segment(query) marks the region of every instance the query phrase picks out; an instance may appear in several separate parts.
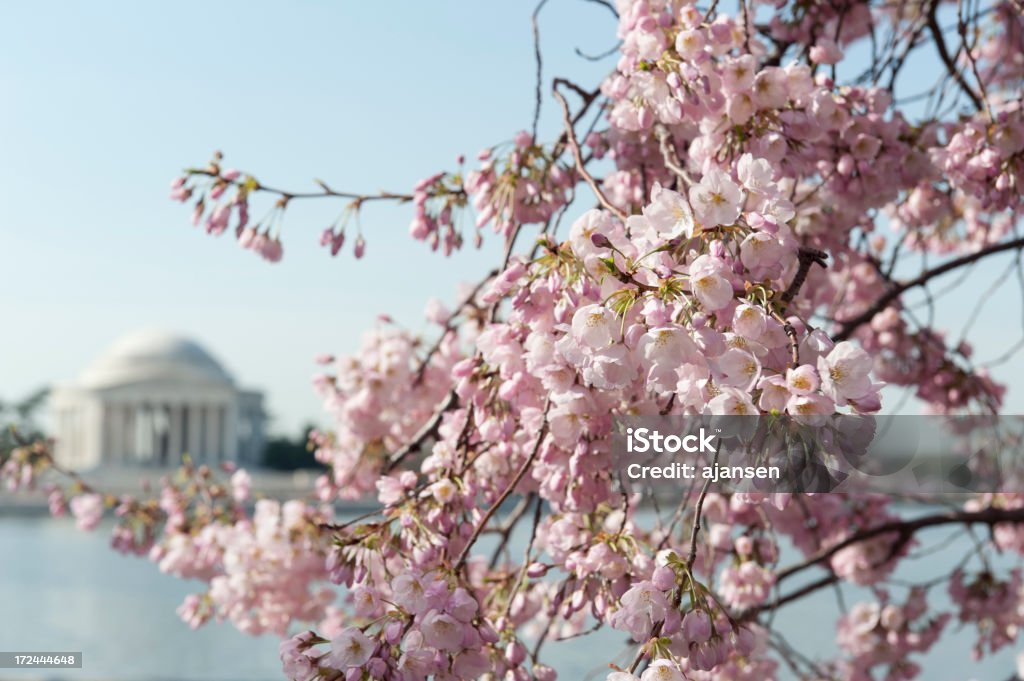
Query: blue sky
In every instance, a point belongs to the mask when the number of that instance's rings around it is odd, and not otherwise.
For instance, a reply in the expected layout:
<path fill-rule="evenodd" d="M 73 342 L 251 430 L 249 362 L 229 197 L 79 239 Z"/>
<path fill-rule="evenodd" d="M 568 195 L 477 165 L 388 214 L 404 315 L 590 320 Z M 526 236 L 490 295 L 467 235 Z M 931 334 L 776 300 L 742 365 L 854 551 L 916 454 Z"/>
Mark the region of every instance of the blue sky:
<path fill-rule="evenodd" d="M 512 135 L 530 123 L 534 85 L 529 3 L 180 2 L 172 3 L 57 2 L 6 3 L 0 11 L 0 79 L 5 101 L 0 113 L 0 267 L 9 290 L 0 301 L 0 397 L 12 398 L 50 381 L 70 380 L 117 336 L 143 326 L 183 331 L 205 343 L 242 382 L 266 389 L 277 426 L 290 431 L 321 412 L 309 386 L 315 353 L 352 351 L 379 311 L 388 313 L 415 329 L 429 330 L 420 313 L 429 296 L 452 300 L 459 282 L 475 280 L 499 258 L 497 239 L 479 254 L 470 248 L 449 261 L 408 237 L 409 208 L 367 207 L 362 218 L 369 254 L 360 262 L 344 254 L 333 260 L 317 243 L 318 234 L 342 209 L 339 203 L 293 204 L 285 222 L 285 260 L 270 267 L 226 238 L 215 240 L 190 226 L 188 209 L 167 200 L 168 182 L 185 166 L 202 164 L 214 149 L 224 150 L 227 165 L 251 170 L 268 185 L 311 190 L 314 176 L 349 191 L 406 190 L 417 180 Z M 603 8 L 583 2 L 553 2 L 543 14 L 548 75 L 569 73 L 594 84 L 612 63 L 594 65 L 574 57 L 573 47 L 599 52 L 614 45 L 614 18 Z M 559 124 L 549 104 L 545 124 L 550 137 Z"/>
<path fill-rule="evenodd" d="M 481 253 L 468 249 L 449 261 L 408 237 L 409 207 L 367 207 L 361 220 L 369 244 L 366 259 L 330 258 L 316 239 L 342 208 L 337 202 L 294 204 L 285 219 L 285 261 L 273 267 L 237 247 L 229 237 L 214 240 L 189 224 L 188 209 L 167 200 L 168 183 L 183 167 L 203 163 L 214 149 L 224 150 L 227 165 L 252 171 L 267 184 L 303 190 L 318 176 L 340 190 L 406 190 L 418 179 L 528 127 L 533 107 L 534 68 L 530 27 L 531 2 L 288 2 L 75 3 L 40 0 L 0 7 L 0 154 L 0 266 L 8 291 L 0 300 L 0 398 L 16 397 L 44 384 L 72 379 L 116 337 L 141 327 L 159 327 L 194 336 L 219 356 L 242 383 L 266 390 L 277 430 L 291 431 L 322 413 L 309 385 L 314 354 L 352 352 L 378 313 L 386 312 L 416 330 L 430 330 L 420 314 L 429 296 L 452 300 L 459 282 L 475 280 L 495 263 L 499 244 L 493 237 Z M 615 22 L 605 8 L 579 0 L 552 0 L 541 15 L 546 77 L 565 74 L 590 87 L 613 66 L 614 58 L 595 65 L 575 57 L 573 49 L 602 53 L 614 44 Z M 997 354 L 1019 336 L 1018 299 L 1012 290 L 1005 304 L 978 320 L 982 349 Z M 948 315 L 962 318 L 983 286 L 966 282 Z M 549 98 L 541 130 L 552 138 L 561 125 Z"/>

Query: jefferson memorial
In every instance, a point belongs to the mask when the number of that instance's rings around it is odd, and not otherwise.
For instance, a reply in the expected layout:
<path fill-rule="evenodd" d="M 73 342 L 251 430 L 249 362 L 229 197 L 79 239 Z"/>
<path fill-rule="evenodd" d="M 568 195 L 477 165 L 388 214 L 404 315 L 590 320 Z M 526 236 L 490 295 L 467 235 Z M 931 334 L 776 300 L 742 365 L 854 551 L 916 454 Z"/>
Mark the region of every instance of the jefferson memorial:
<path fill-rule="evenodd" d="M 55 386 L 51 394 L 51 413 L 57 442 L 55 455 L 58 463 L 78 471 L 99 466 L 142 465 L 169 467 L 178 465 L 186 452 L 194 462 L 212 464 L 231 461 L 250 466 L 259 464 L 265 440 L 263 393 L 239 388 L 232 377 L 212 355 L 194 341 L 165 332 L 143 331 L 121 338 L 91 364 L 74 383 Z"/>

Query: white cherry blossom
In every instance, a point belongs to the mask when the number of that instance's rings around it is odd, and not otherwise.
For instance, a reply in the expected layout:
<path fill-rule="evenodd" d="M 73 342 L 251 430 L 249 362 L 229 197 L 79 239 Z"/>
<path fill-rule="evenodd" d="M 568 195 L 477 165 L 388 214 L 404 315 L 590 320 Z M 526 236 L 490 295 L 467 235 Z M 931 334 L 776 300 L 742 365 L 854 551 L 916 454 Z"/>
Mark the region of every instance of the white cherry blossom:
<path fill-rule="evenodd" d="M 642 210 L 649 225 L 661 236 L 667 238 L 685 237 L 689 238 L 693 236 L 695 225 L 693 216 L 685 197 L 675 191 L 656 185 L 652 192 L 652 202 Z"/>
<path fill-rule="evenodd" d="M 615 315 L 609 310 L 600 304 L 591 304 L 579 308 L 573 316 L 572 325 L 572 335 L 577 342 L 590 349 L 599 349 L 608 345 L 612 342 L 615 325 Z"/>
<path fill-rule="evenodd" d="M 706 227 L 733 224 L 739 216 L 743 199 L 741 190 L 731 178 L 718 168 L 712 168 L 704 176 L 700 183 L 692 187 L 689 194 L 691 202 L 702 224 Z"/>
<path fill-rule="evenodd" d="M 330 664 L 339 669 L 345 669 L 353 667 L 359 667 L 367 663 L 374 651 L 375 643 L 357 628 L 353 627 L 348 627 L 331 640 L 331 651 L 328 656 Z"/>
<path fill-rule="evenodd" d="M 873 389 L 870 374 L 873 364 L 871 357 L 861 348 L 848 341 L 839 342 L 825 357 L 818 357 L 818 369 L 822 382 L 822 391 L 833 399 L 840 406 L 844 406 L 851 400 L 855 400 L 865 396 Z"/>

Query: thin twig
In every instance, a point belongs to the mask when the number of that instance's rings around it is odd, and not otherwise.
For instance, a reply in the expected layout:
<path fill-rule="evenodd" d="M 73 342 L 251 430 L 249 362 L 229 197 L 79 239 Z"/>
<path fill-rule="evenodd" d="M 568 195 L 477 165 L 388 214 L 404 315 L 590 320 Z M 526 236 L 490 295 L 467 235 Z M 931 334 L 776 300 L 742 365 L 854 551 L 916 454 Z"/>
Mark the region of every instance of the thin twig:
<path fill-rule="evenodd" d="M 294 199 L 333 198 L 350 199 L 360 204 L 373 201 L 392 200 L 402 204 L 413 200 L 414 195 L 397 193 L 382 190 L 375 193 L 361 194 L 335 190 L 321 180 L 314 180 L 322 191 L 314 192 L 296 192 L 284 190 L 268 186 L 256 181 L 252 190 L 275 194 L 287 201 Z M 219 173 L 208 169 L 187 169 L 186 174 L 210 177 L 232 186 L 241 187 L 246 183 L 246 175 L 234 180 L 228 180 Z"/>
<path fill-rule="evenodd" d="M 502 504 L 512 493 L 522 479 L 537 456 L 548 429 L 547 414 L 550 400 L 545 404 L 544 413 L 544 422 L 537 437 L 532 450 L 517 472 L 513 479 L 499 497 L 485 513 L 477 525 L 461 552 L 454 565 L 454 571 L 458 572 L 466 562 L 472 547 L 493 515 Z"/>
<path fill-rule="evenodd" d="M 958 511 L 924 516 L 914 519 L 888 522 L 863 529 L 836 543 L 822 549 L 802 562 L 776 572 L 776 581 L 780 582 L 811 567 L 828 560 L 838 552 L 852 545 L 886 534 L 894 533 L 904 536 L 908 536 L 922 529 L 951 524 L 985 524 L 990 526 L 1000 523 L 1017 523 L 1024 522 L 1024 508 L 1004 508 L 991 507 L 976 511 Z"/>
<path fill-rule="evenodd" d="M 985 107 L 981 97 L 975 92 L 961 72 L 949 52 L 940 26 L 937 19 L 937 12 L 940 0 L 932 0 L 927 17 L 928 28 L 931 33 L 939 56 L 948 71 L 960 88 L 968 97 L 979 111 L 983 111 Z"/>
<path fill-rule="evenodd" d="M 570 87 L 574 87 L 571 83 L 562 79 L 554 79 L 553 94 L 562 106 L 566 138 L 575 161 L 577 171 L 590 187 L 601 205 L 624 222 L 629 216 L 616 206 L 607 198 L 594 178 L 586 169 L 581 150 L 573 126 L 573 122 L 568 102 L 558 89 L 560 84 Z"/>
<path fill-rule="evenodd" d="M 827 269 L 827 254 L 823 251 L 808 247 L 800 246 L 798 253 L 798 269 L 792 281 L 781 297 L 782 309 L 785 310 L 799 292 L 805 282 L 812 266 L 816 264 Z"/>
<path fill-rule="evenodd" d="M 412 439 L 393 453 L 383 470 L 385 474 L 391 471 L 411 453 L 416 450 L 429 438 L 436 434 L 442 420 L 444 413 L 457 403 L 457 395 L 454 388 L 440 404 L 428 422 L 424 424 Z"/>
<path fill-rule="evenodd" d="M 541 0 L 536 6 L 531 16 L 531 24 L 533 37 L 535 62 L 536 66 L 535 85 L 535 102 L 534 113 L 531 130 L 533 139 L 536 140 L 538 132 L 538 127 L 542 104 L 542 55 L 540 43 L 539 24 L 538 18 L 540 12 L 546 4 L 548 0 Z"/>
<path fill-rule="evenodd" d="M 689 189 L 694 183 L 694 181 L 687 171 L 682 167 L 678 160 L 674 151 L 670 145 L 670 135 L 665 126 L 659 124 L 655 128 L 655 134 L 659 141 L 659 145 L 665 166 L 679 177 Z M 689 197 L 684 193 L 685 200 L 689 205 Z M 692 204 L 690 207 L 692 212 Z"/>
<path fill-rule="evenodd" d="M 927 284 L 931 279 L 968 264 L 970 264 L 990 255 L 1014 249 L 1024 248 L 1024 237 L 981 249 L 976 252 L 949 261 L 932 269 L 928 270 L 911 280 L 897 284 L 885 294 L 880 297 L 864 312 L 849 320 L 841 321 L 842 327 L 833 337 L 834 342 L 848 339 L 857 328 L 870 321 L 907 290 Z"/>

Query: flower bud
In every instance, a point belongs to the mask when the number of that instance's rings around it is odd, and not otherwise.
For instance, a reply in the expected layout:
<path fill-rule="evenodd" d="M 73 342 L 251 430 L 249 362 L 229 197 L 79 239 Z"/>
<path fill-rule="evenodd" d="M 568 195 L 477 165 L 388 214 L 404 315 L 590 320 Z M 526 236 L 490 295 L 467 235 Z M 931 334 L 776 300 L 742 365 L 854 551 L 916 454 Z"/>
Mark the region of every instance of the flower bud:
<path fill-rule="evenodd" d="M 660 566 L 655 569 L 652 576 L 652 581 L 655 587 L 662 591 L 668 591 L 676 584 L 676 573 L 671 567 L 665 566 Z"/>
<path fill-rule="evenodd" d="M 542 577 L 549 571 L 549 566 L 538 562 L 533 562 L 528 567 L 526 573 L 529 578 L 536 578 Z"/>
<path fill-rule="evenodd" d="M 527 652 L 523 644 L 516 640 L 514 640 L 507 645 L 505 651 L 505 658 L 508 663 L 513 666 L 518 666 L 526 659 Z"/>
<path fill-rule="evenodd" d="M 701 609 L 694 609 L 687 613 L 682 622 L 682 629 L 684 637 L 690 642 L 703 643 L 710 639 L 712 633 L 711 620 L 707 612 Z"/>
<path fill-rule="evenodd" d="M 500 637 L 498 633 L 488 620 L 483 620 L 479 625 L 478 630 L 480 637 L 484 642 L 492 644 L 497 642 Z"/>

